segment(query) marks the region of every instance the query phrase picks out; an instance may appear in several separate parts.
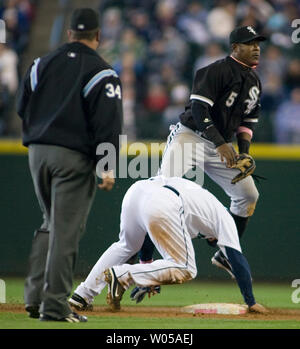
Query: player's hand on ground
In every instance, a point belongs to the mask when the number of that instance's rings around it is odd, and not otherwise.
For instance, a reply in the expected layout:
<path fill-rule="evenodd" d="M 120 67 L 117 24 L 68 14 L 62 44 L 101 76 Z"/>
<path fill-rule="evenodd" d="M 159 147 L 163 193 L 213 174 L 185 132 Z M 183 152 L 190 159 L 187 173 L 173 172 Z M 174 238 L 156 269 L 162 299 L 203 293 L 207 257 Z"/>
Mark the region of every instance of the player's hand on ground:
<path fill-rule="evenodd" d="M 232 146 L 226 143 L 216 148 L 216 149 L 220 156 L 222 162 L 226 161 L 226 166 L 230 168 L 236 163 L 237 155 L 237 154 Z"/>
<path fill-rule="evenodd" d="M 158 286 L 142 287 L 140 287 L 138 286 L 133 289 L 130 295 L 130 297 L 132 301 L 136 301 L 136 303 L 140 303 L 144 298 L 147 293 L 149 298 L 153 295 L 160 293 L 161 290 L 160 285 L 156 285 Z"/>
<path fill-rule="evenodd" d="M 249 312 L 254 313 L 260 313 L 265 314 L 269 312 L 265 307 L 257 303 L 253 305 L 254 306 L 249 307 Z"/>
<path fill-rule="evenodd" d="M 113 171 L 102 172 L 102 183 L 97 186 L 102 190 L 108 191 L 112 190 L 113 187 L 115 183 L 115 180 L 114 176 Z"/>

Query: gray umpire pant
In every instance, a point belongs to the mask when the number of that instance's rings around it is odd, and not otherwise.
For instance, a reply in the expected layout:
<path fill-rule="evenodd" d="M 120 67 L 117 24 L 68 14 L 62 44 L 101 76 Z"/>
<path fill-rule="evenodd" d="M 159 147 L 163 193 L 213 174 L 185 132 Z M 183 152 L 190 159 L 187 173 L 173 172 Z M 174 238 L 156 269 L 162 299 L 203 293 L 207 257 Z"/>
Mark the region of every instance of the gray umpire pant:
<path fill-rule="evenodd" d="M 26 304 L 40 305 L 40 313 L 48 315 L 58 319 L 71 314 L 71 309 L 67 301 L 72 289 L 73 275 L 80 239 L 84 232 L 88 215 L 92 205 L 96 189 L 96 179 L 93 161 L 87 156 L 79 152 L 62 147 L 49 145 L 29 145 L 29 164 L 35 191 L 41 209 L 43 213 L 43 222 L 41 227 L 35 231 L 29 262 L 29 271 L 25 282 L 24 299 Z"/>

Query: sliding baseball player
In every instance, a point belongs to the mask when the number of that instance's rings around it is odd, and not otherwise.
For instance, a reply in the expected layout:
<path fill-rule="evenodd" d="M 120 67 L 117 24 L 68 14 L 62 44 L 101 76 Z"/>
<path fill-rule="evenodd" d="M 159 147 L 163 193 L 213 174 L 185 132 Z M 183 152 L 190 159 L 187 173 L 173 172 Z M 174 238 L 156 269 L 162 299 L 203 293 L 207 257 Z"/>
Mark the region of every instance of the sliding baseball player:
<path fill-rule="evenodd" d="M 119 241 L 112 244 L 99 259 L 84 282 L 79 285 L 69 300 L 70 304 L 80 310 L 85 310 L 90 307 L 94 299 L 108 283 L 108 294 L 107 301 L 113 311 L 119 311 L 123 293 L 131 286 L 135 285 L 152 289 L 158 285 L 169 284 L 179 284 L 195 278 L 197 274 L 194 249 L 192 239 L 198 237 L 199 233 L 206 239 L 215 240 L 231 265 L 235 277 L 245 302 L 249 306 L 249 311 L 266 312 L 264 307 L 256 303 L 253 293 L 250 269 L 248 263 L 241 250 L 237 230 L 233 219 L 226 209 L 211 193 L 192 182 L 182 178 L 167 178 L 159 176 L 144 180 L 138 181 L 129 188 L 123 200 L 122 207 Z M 162 257 L 150 264 L 127 264 L 126 261 L 140 250 L 147 233 Z"/>

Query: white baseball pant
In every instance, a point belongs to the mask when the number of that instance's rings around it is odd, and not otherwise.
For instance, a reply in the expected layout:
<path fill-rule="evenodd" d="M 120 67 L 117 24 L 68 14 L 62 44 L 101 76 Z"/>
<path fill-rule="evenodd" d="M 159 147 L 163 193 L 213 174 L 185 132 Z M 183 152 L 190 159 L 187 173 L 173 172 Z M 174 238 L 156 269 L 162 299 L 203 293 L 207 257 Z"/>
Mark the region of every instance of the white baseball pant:
<path fill-rule="evenodd" d="M 109 267 L 114 267 L 116 275 L 123 286 L 127 289 L 130 285 L 147 286 L 176 283 L 182 283 L 195 277 L 197 273 L 194 249 L 191 239 L 197 237 L 200 230 L 203 236 L 218 238 L 220 248 L 224 251 L 223 246 L 229 246 L 241 252 L 237 231 L 233 219 L 222 204 L 210 193 L 191 181 L 180 178 L 167 178 L 156 177 L 152 180 L 145 180 L 137 182 L 126 192 L 122 205 L 119 241 L 111 245 L 100 258 L 91 271 L 86 280 L 79 285 L 75 292 L 85 299 L 88 303 L 92 302 L 94 297 L 99 294 L 106 285 L 104 278 L 104 271 Z M 122 264 L 139 251 L 147 232 L 163 259 L 159 259 L 150 264 Z M 172 186 L 180 195 L 171 190 L 163 185 Z"/>
<path fill-rule="evenodd" d="M 231 180 L 239 173 L 239 170 L 226 167 L 226 163 L 222 162 L 214 144 L 200 136 L 201 135 L 186 127 L 179 122 L 174 126 L 171 129 L 163 155 L 161 165 L 158 174 L 167 177 L 182 177 L 189 170 L 196 166 L 200 168 L 216 183 L 220 186 L 231 199 L 230 211 L 234 214 L 241 217 L 247 217 L 253 215 L 259 194 L 256 188 L 253 178 L 249 176 L 235 184 L 231 184 Z M 199 147 L 200 143 L 204 146 Z M 191 147 L 187 147 L 190 143 Z"/>

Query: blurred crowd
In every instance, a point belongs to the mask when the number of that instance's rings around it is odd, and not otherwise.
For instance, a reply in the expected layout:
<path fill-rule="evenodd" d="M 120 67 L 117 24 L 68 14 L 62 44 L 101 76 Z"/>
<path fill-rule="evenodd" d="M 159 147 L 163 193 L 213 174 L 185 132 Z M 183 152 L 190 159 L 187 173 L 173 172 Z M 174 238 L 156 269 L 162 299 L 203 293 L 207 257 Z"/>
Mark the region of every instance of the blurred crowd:
<path fill-rule="evenodd" d="M 124 112 L 124 132 L 131 139 L 165 139 L 169 132 L 169 125 L 178 121 L 178 117 L 188 101 L 193 78 L 196 70 L 229 54 L 228 36 L 235 26 L 251 25 L 268 37 L 268 41 L 262 44 L 261 62 L 257 69 L 263 84 L 262 107 L 262 116 L 254 136 L 254 141 L 263 142 L 300 143 L 300 43 L 294 43 L 291 38 L 293 30 L 292 23 L 294 19 L 300 18 L 300 2 L 287 0 L 251 0 L 243 1 L 221 0 L 215 1 L 203 0 L 199 1 L 161 0 L 101 0 L 100 5 L 102 43 L 99 52 L 109 61 L 120 76 L 123 84 Z"/>
<path fill-rule="evenodd" d="M 98 51 L 113 67 L 120 76 L 123 84 L 124 128 L 123 132 L 132 141 L 137 139 L 164 140 L 169 132 L 169 125 L 178 122 L 178 117 L 188 102 L 193 79 L 196 70 L 229 54 L 228 36 L 235 26 L 251 25 L 268 37 L 268 41 L 261 44 L 261 62 L 256 69 L 262 81 L 263 91 L 261 102 L 262 106 L 262 115 L 252 141 L 261 142 L 300 143 L 300 41 L 300 31 L 293 33 L 297 28 L 292 26 L 293 21 L 300 18 L 300 0 L 198 0 L 99 0 L 99 10 L 101 21 L 101 45 Z M 0 18 L 4 19 L 7 33 L 6 44 L 0 44 L 0 135 L 7 135 L 6 121 L 19 81 L 18 66 L 28 43 L 31 25 L 34 18 L 37 0 L 0 0 Z M 87 1 L 83 6 L 89 6 Z"/>
<path fill-rule="evenodd" d="M 19 69 L 22 56 L 28 45 L 31 25 L 34 18 L 36 0 L 0 0 L 0 17 L 1 21 L 0 26 L 1 33 L 0 48 L 0 136 L 9 136 L 9 119 L 12 115 L 14 107 L 14 99 L 20 80 L 20 73 Z M 6 29 L 4 36 L 4 28 Z"/>

